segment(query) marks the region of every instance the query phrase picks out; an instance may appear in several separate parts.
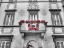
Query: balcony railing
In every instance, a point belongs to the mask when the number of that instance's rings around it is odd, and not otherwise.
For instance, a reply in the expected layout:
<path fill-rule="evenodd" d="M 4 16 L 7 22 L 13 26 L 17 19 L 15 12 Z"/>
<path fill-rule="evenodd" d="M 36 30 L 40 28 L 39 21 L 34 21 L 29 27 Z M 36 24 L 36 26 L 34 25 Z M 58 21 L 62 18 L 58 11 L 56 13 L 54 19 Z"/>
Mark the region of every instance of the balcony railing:
<path fill-rule="evenodd" d="M 26 33 L 32 32 L 32 33 L 36 32 L 38 33 L 41 32 L 39 33 L 45 32 L 46 28 L 45 24 L 46 26 L 46 24 L 45 20 L 37 20 L 36 21 L 34 20 L 29 21 L 29 20 L 24 21 L 26 20 L 22 20 L 19 22 L 20 28 L 21 33 L 22 32 L 26 32 L 24 33 L 28 32 Z M 36 27 L 28 26 L 32 24 L 36 24 L 34 26 Z"/>

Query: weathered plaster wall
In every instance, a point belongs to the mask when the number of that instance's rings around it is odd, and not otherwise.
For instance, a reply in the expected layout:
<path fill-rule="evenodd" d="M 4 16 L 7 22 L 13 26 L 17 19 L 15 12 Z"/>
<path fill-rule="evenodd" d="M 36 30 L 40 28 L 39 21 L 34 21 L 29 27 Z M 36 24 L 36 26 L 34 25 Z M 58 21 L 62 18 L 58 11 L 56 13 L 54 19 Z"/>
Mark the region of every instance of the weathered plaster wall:
<path fill-rule="evenodd" d="M 20 25 L 18 23 L 20 20 L 28 20 L 29 12 L 27 11 L 29 3 L 18 3 L 16 4 L 16 9 L 18 10 L 15 12 L 14 25 Z M 38 2 L 39 8 L 40 10 L 38 14 L 39 14 L 39 18 L 40 20 L 46 20 L 48 22 L 48 25 L 52 25 L 51 14 L 49 10 L 49 3 L 48 2 Z M 11 48 L 21 48 L 22 47 L 22 38 L 21 38 L 21 34 L 20 35 L 19 28 L 14 28 L 12 34 L 15 36 L 13 37 L 12 44 L 11 44 Z M 52 28 L 47 28 L 47 30 L 45 36 L 44 36 L 44 48 L 55 48 L 53 41 L 52 34 L 53 34 Z M 0 8 L 0 25 L 3 25 L 4 17 L 5 17 L 5 10 L 7 9 L 7 5 L 8 5 L 8 3 L 2 3 Z M 62 17 L 63 23 L 64 24 L 63 10 L 61 10 L 61 17 Z M 58 2 L 59 6 L 62 9 L 62 4 L 61 3 L 60 4 Z M 22 0 L 18 0 L 18 1 L 22 1 Z M 38 1 L 42 1 L 42 0 L 38 0 Z M 44 13 L 44 10 L 45 10 L 45 13 Z M 0 32 L 1 32 L 1 29 L 0 29 Z M 6 0 L 7 2 L 8 0 Z M 25 0 L 26 2 L 27 0 Z M 53 7 L 55 7 L 53 6 Z M 47 13 L 45 14 L 45 13 Z M 4 0 L 5 1 L 5 0 Z M 23 1 L 24 1 L 24 0 Z M 12 7 L 12 6 L 11 6 Z"/>

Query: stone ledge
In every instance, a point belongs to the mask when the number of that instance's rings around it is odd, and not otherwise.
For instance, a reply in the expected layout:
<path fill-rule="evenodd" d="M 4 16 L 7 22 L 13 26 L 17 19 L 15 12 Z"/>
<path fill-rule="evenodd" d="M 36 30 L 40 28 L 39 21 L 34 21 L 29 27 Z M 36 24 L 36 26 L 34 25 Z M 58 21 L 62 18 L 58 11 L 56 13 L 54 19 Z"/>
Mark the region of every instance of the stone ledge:
<path fill-rule="evenodd" d="M 36 31 L 32 30 L 34 31 L 28 30 L 30 31 L 26 30 L 21 30 L 20 33 L 45 33 L 47 31 L 43 30 L 38 30 Z"/>
<path fill-rule="evenodd" d="M 61 11 L 61 9 L 49 9 L 49 11 Z"/>
<path fill-rule="evenodd" d="M 64 36 L 64 34 L 53 34 L 52 37 L 56 37 L 61 38 L 59 37 L 63 38 Z"/>
<path fill-rule="evenodd" d="M 18 10 L 15 9 L 7 9 L 9 10 L 5 10 L 5 12 L 14 12 Z"/>
<path fill-rule="evenodd" d="M 40 9 L 26 9 L 29 11 L 40 11 Z"/>

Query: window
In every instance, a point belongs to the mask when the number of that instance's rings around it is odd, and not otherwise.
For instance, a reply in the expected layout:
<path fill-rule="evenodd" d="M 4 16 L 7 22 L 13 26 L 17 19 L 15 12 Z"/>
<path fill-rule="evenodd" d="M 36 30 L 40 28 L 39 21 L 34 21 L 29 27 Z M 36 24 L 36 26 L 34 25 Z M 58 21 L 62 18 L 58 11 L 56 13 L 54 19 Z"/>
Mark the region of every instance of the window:
<path fill-rule="evenodd" d="M 1 41 L 0 47 L 3 48 L 10 48 L 10 42 L 8 41 Z"/>
<path fill-rule="evenodd" d="M 64 48 L 64 41 L 57 41 L 56 43 L 56 47 L 59 48 Z"/>
<path fill-rule="evenodd" d="M 38 23 L 32 23 L 33 21 L 37 21 L 38 19 L 38 12 L 34 12 L 36 11 L 32 12 L 31 12 L 29 16 L 29 20 L 32 22 L 29 24 L 28 25 L 28 30 L 38 30 Z"/>
<path fill-rule="evenodd" d="M 57 1 L 58 0 L 49 0 L 50 4 L 49 5 L 50 9 L 59 9 L 59 7 Z"/>
<path fill-rule="evenodd" d="M 28 19 L 33 20 L 38 20 L 38 15 L 37 14 L 33 15 L 35 14 L 31 15 L 30 13 L 30 18 Z"/>
<path fill-rule="evenodd" d="M 13 12 L 9 13 L 10 12 L 7 12 L 5 17 L 4 24 L 5 25 L 13 25 L 13 22 L 14 16 Z"/>
<path fill-rule="evenodd" d="M 62 25 L 62 20 L 60 14 L 53 14 L 52 17 L 52 21 L 53 25 Z"/>

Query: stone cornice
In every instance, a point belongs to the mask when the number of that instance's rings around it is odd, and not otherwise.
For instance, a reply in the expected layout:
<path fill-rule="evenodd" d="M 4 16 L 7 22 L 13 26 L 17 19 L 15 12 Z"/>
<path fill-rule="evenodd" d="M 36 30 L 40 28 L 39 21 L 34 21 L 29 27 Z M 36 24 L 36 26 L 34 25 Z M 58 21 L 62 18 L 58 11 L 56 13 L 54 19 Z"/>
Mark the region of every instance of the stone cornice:
<path fill-rule="evenodd" d="M 5 10 L 5 12 L 14 12 L 18 10 L 15 9 L 7 9 L 9 10 Z"/>
<path fill-rule="evenodd" d="M 39 9 L 26 9 L 29 11 L 39 11 Z"/>

